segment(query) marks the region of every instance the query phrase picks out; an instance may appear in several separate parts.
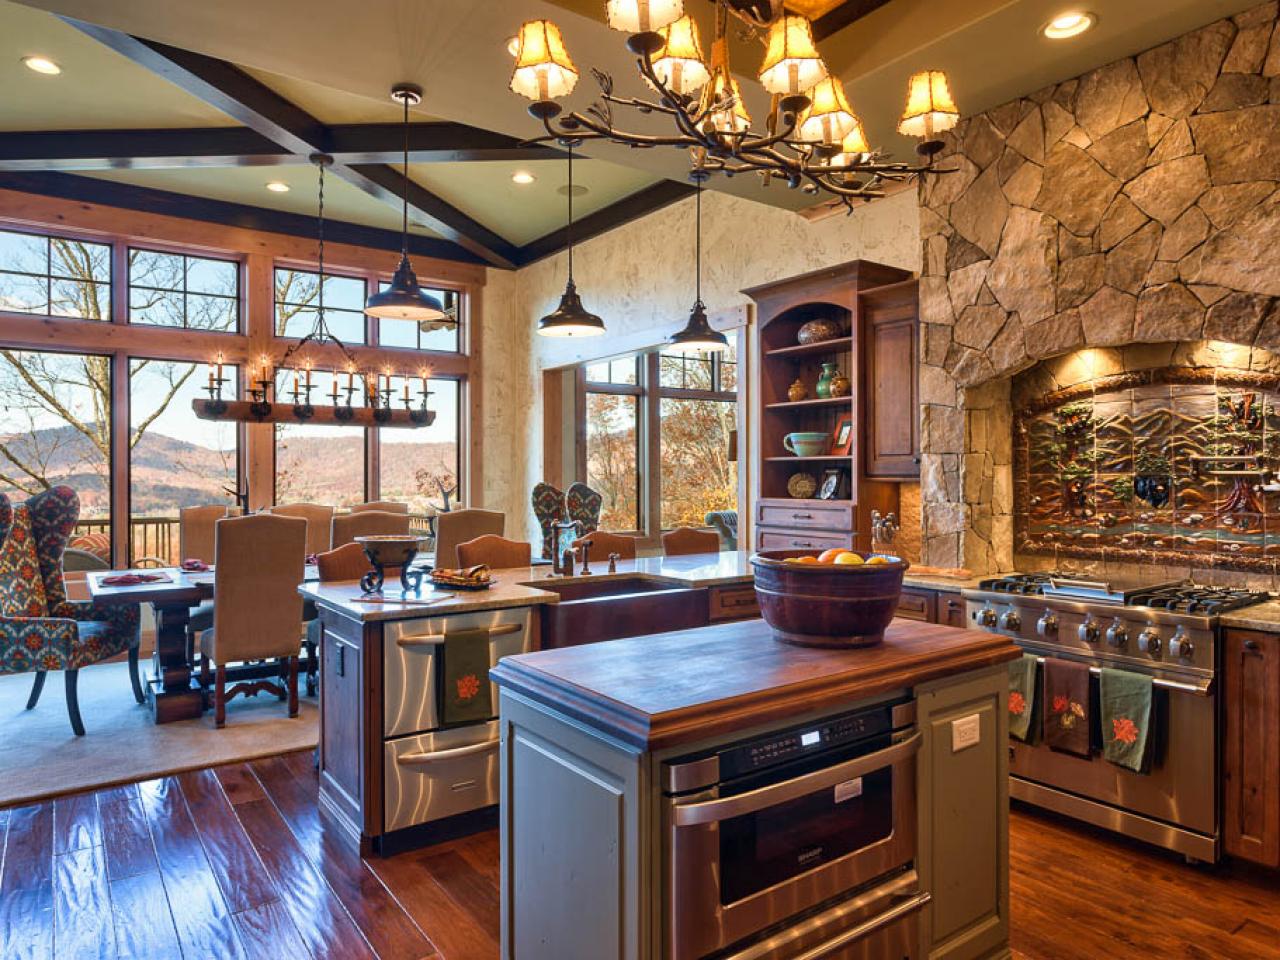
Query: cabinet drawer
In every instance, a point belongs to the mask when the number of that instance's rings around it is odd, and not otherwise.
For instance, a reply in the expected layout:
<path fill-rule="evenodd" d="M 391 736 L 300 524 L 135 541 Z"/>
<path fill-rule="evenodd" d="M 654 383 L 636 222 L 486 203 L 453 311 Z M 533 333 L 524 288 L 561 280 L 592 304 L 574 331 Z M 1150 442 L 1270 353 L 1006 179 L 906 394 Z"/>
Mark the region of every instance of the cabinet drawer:
<path fill-rule="evenodd" d="M 778 504 L 760 504 L 758 511 L 758 521 L 761 526 L 777 526 L 791 528 L 815 528 L 833 532 L 853 531 L 853 505 L 847 503 L 818 505 L 798 503 L 794 505 Z"/>
<path fill-rule="evenodd" d="M 802 529 L 758 529 L 757 540 L 759 549 L 766 550 L 789 549 L 803 549 L 852 548 L 852 533 L 832 533 L 811 531 Z"/>
<path fill-rule="evenodd" d="M 935 618 L 935 595 L 933 591 L 904 587 L 901 593 L 896 615 L 903 618 L 929 622 L 933 622 Z"/>
<path fill-rule="evenodd" d="M 720 587 L 712 587 L 709 592 L 709 618 L 711 622 L 717 622 L 760 617 L 760 610 L 754 586 L 749 584 Z"/>
<path fill-rule="evenodd" d="M 939 591 L 937 595 L 935 610 L 936 614 L 935 618 L 936 622 L 951 626 L 963 628 L 967 626 L 965 602 L 959 593 Z"/>

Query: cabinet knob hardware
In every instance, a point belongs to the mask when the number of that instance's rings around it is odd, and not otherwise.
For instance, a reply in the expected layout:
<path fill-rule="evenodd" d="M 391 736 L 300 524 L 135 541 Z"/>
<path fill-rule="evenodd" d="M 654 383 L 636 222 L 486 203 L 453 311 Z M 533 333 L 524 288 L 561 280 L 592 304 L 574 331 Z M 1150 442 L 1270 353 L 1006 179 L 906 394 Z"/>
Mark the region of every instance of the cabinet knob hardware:
<path fill-rule="evenodd" d="M 913 463 L 919 465 L 921 462 L 921 457 L 918 455 L 912 457 Z"/>
<path fill-rule="evenodd" d="M 952 599 L 947 601 L 947 609 L 953 610 L 960 609 L 961 605 L 960 601 Z"/>
<path fill-rule="evenodd" d="M 1255 651 L 1261 648 L 1257 640 L 1247 639 L 1243 643 L 1246 650 Z"/>
<path fill-rule="evenodd" d="M 793 519 L 806 519 L 810 520 L 815 519 L 811 513 L 793 513 Z"/>

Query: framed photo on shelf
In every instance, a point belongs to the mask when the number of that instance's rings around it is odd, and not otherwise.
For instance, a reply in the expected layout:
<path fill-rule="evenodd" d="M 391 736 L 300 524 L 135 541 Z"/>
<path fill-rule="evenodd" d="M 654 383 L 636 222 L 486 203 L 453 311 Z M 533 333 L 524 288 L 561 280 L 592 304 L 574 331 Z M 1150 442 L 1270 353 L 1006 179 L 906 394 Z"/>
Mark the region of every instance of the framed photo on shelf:
<path fill-rule="evenodd" d="M 830 500 L 841 499 L 846 496 L 845 485 L 845 470 L 841 468 L 831 468 L 824 471 L 816 496 L 819 500 Z"/>
<path fill-rule="evenodd" d="M 854 434 L 852 416 L 848 414 L 841 414 L 832 433 L 832 443 L 830 453 L 834 455 L 848 455 L 851 451 Z"/>

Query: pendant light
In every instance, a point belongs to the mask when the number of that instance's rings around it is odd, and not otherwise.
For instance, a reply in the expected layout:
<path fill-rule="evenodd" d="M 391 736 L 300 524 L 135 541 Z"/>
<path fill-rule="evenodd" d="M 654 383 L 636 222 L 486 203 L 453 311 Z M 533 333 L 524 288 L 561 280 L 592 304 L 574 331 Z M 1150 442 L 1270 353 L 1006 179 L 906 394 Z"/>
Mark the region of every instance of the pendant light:
<path fill-rule="evenodd" d="M 726 350 L 728 346 L 728 337 L 710 326 L 700 294 L 701 266 L 701 195 L 703 182 L 709 175 L 706 170 L 699 169 L 690 174 L 696 183 L 696 202 L 695 303 L 686 326 L 670 338 L 670 344 L 679 352 L 717 352 Z"/>
<path fill-rule="evenodd" d="M 601 335 L 605 332 L 605 323 L 600 317 L 590 313 L 583 307 L 573 279 L 573 150 L 577 143 L 571 140 L 561 142 L 568 150 L 568 223 L 567 232 L 568 276 L 567 284 L 558 307 L 551 313 L 540 319 L 538 330 L 539 335 L 551 337 L 580 337 Z"/>
<path fill-rule="evenodd" d="M 404 137 L 403 170 L 404 187 L 402 233 L 402 256 L 389 287 L 368 297 L 364 312 L 373 317 L 409 320 L 420 322 L 433 321 L 439 326 L 456 324 L 456 319 L 449 317 L 438 300 L 421 289 L 411 266 L 408 255 L 408 197 L 409 187 L 408 164 L 409 132 L 409 106 L 421 103 L 422 87 L 405 83 L 393 87 L 391 97 L 403 105 L 403 123 Z"/>

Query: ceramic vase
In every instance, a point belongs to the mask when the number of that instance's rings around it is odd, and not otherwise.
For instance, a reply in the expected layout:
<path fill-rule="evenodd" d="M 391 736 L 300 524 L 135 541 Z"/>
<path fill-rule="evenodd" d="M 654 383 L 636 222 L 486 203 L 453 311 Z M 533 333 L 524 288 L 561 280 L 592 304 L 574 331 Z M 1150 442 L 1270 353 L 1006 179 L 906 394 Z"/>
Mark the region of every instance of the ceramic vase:
<path fill-rule="evenodd" d="M 848 377 L 838 371 L 830 378 L 829 397 L 836 398 L 849 396 L 851 389 L 851 383 Z"/>
<path fill-rule="evenodd" d="M 831 385 L 833 377 L 837 374 L 836 364 L 833 362 L 823 362 L 821 373 L 816 383 L 815 392 L 816 397 L 821 398 L 829 398 L 831 395 Z"/>
<path fill-rule="evenodd" d="M 799 378 L 797 377 L 795 381 L 790 385 L 787 392 L 787 396 L 790 401 L 795 402 L 804 400 L 807 396 L 807 389 Z"/>

